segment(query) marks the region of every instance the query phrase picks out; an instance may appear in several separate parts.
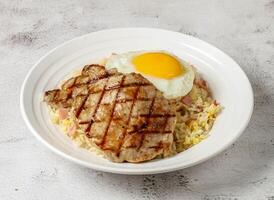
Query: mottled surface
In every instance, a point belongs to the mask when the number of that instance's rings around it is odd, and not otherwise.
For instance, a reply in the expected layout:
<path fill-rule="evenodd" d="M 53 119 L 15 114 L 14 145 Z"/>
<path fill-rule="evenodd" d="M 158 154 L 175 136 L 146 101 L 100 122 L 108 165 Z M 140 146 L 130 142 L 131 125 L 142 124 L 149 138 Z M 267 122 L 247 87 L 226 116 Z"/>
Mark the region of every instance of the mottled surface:
<path fill-rule="evenodd" d="M 274 0 L 224 0 L 160 1 L 152 0 L 110 1 L 104 0 L 44 1 L 16 0 L 12 1 L 0 0 L 0 103 L 0 200 L 18 199 L 22 200 L 81 199 L 184 199 L 191 200 L 195 199 L 210 200 L 274 200 Z M 237 142 L 227 150 L 213 159 L 194 167 L 176 172 L 158 175 L 146 176 L 133 176 L 117 175 L 98 172 L 81 167 L 57 156 L 40 144 L 30 133 L 22 120 L 19 110 L 19 93 L 22 82 L 28 71 L 37 60 L 48 51 L 57 45 L 69 39 L 94 31 L 107 28 L 139 26 L 164 28 L 192 35 L 211 43 L 231 55 L 243 68 L 251 80 L 255 94 L 255 109 L 250 125 Z"/>

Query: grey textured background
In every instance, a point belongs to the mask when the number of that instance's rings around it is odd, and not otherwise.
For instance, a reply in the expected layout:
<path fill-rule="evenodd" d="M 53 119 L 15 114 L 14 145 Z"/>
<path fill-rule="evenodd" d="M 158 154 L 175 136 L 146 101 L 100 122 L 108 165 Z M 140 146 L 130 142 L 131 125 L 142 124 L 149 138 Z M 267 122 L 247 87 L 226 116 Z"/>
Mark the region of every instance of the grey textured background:
<path fill-rule="evenodd" d="M 19 200 L 54 199 L 68 200 L 77 199 L 172 199 L 235 200 L 249 199 L 264 200 L 274 200 L 274 21 L 274 0 L 173 0 L 169 1 L 159 0 L 122 0 L 118 1 L 98 0 L 50 1 L 42 0 L 38 1 L 24 0 L 0 0 L 0 179 L 0 199 L 4 200 L 21 199 Z M 31 67 L 40 57 L 55 46 L 75 37 L 94 31 L 109 28 L 130 26 L 157 27 L 177 31 L 195 36 L 216 46 L 233 57 L 243 68 L 252 82 L 255 95 L 255 106 L 254 113 L 248 128 L 236 143 L 223 153 L 212 159 L 200 165 L 176 172 L 158 175 L 144 176 L 128 176 L 103 173 L 84 168 L 58 157 L 39 143 L 26 128 L 19 111 L 19 97 L 20 87 L 24 78 Z"/>

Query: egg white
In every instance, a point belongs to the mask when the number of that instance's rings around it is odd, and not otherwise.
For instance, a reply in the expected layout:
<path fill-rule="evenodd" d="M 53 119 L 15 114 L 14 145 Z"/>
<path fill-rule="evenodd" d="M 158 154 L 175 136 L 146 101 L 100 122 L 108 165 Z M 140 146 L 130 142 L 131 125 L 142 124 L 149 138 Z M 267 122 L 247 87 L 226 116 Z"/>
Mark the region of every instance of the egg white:
<path fill-rule="evenodd" d="M 115 54 L 111 55 L 109 59 L 107 59 L 106 64 L 106 68 L 108 69 L 115 68 L 119 71 L 118 72 L 126 74 L 127 73 L 131 73 L 133 72 L 141 74 L 143 76 L 153 84 L 157 89 L 161 91 L 166 98 L 175 98 L 184 96 L 188 94 L 192 88 L 193 86 L 193 82 L 195 77 L 195 73 L 193 67 L 188 63 L 184 61 L 173 55 L 176 59 L 178 59 L 184 68 L 184 72 L 183 74 L 178 76 L 171 79 L 167 79 L 159 78 L 143 74 L 135 69 L 134 64 L 131 62 L 133 58 L 134 57 L 141 54 L 149 52 L 147 51 L 139 51 L 137 52 L 131 52 L 120 54 Z M 169 54 L 171 53 L 163 52 Z"/>

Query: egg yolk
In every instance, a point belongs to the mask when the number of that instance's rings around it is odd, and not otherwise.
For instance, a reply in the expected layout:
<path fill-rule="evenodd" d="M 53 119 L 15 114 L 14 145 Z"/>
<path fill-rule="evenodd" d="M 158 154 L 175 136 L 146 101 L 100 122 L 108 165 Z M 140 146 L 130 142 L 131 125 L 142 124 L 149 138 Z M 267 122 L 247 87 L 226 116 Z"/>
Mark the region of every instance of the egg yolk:
<path fill-rule="evenodd" d="M 152 52 L 150 53 L 145 53 L 134 57 L 132 61 L 137 71 L 143 74 L 165 79 L 171 79 L 180 75 L 184 72 L 184 68 L 178 60 L 172 56 L 168 54 L 159 52 Z"/>

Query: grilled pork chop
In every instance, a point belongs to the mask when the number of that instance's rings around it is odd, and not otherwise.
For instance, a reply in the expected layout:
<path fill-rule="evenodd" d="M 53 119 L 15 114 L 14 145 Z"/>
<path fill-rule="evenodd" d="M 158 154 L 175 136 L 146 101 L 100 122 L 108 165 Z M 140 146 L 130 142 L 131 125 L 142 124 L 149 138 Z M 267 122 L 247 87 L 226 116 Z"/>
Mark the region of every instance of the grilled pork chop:
<path fill-rule="evenodd" d="M 175 110 L 175 106 L 168 100 L 163 97 L 162 93 L 155 88 L 150 82 L 140 75 L 135 73 L 125 74 L 118 73 L 116 70 L 106 70 L 103 66 L 97 65 L 88 65 L 83 68 L 81 75 L 72 78 L 68 80 L 58 89 L 46 91 L 44 98 L 45 102 L 53 108 L 65 108 L 69 109 L 78 129 L 81 129 L 92 142 L 104 153 L 105 157 L 114 162 L 141 162 L 153 159 L 158 156 L 166 157 L 174 153 L 173 133 L 176 121 Z"/>

